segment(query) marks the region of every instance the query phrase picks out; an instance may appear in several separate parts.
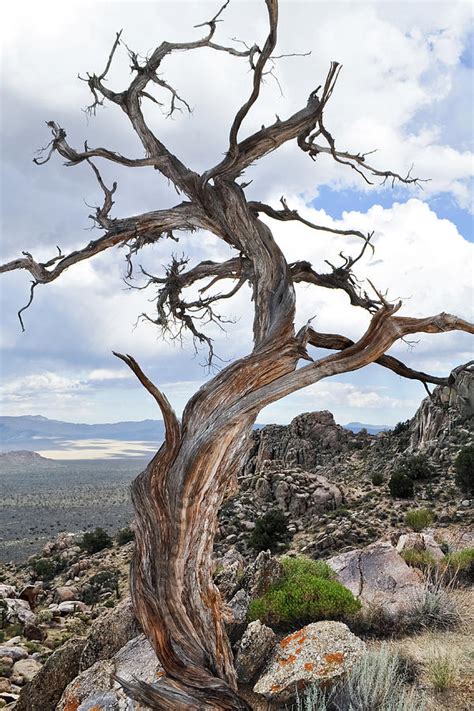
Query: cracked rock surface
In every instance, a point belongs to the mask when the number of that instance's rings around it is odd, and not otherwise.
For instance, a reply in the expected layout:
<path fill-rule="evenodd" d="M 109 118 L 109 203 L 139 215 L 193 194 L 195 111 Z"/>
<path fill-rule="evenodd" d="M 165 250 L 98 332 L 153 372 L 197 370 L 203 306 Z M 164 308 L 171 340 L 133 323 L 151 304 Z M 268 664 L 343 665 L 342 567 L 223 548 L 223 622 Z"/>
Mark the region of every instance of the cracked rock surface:
<path fill-rule="evenodd" d="M 423 583 L 423 577 L 420 571 L 408 566 L 390 542 L 378 541 L 362 549 L 358 549 L 330 558 L 327 562 L 336 574 L 337 580 L 350 590 L 361 602 L 366 607 L 373 606 L 382 607 L 388 616 L 396 616 L 402 611 L 408 609 L 414 597 L 421 591 Z"/>

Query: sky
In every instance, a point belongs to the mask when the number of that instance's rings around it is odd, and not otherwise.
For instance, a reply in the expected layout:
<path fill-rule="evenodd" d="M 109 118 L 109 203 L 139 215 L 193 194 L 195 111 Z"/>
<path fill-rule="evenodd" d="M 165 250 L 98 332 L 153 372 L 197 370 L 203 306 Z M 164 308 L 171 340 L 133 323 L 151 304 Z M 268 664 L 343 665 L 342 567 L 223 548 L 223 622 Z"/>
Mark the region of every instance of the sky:
<path fill-rule="evenodd" d="M 406 173 L 414 163 L 413 174 L 430 180 L 420 188 L 367 186 L 358 175 L 324 156 L 313 162 L 292 142 L 248 170 L 247 196 L 278 207 L 280 196 L 314 223 L 374 233 L 375 252 L 358 262 L 356 274 L 362 280 L 368 278 L 393 299 L 403 298 L 402 314 L 419 317 L 444 310 L 472 320 L 473 214 L 473 43 L 471 2 L 412 2 L 333 2 L 281 1 L 278 54 L 312 52 L 309 56 L 292 56 L 276 61 L 277 81 L 267 76 L 259 101 L 242 127 L 242 136 L 304 107 L 310 92 L 324 81 L 331 59 L 344 65 L 325 117 L 340 150 L 377 151 L 371 158 L 376 167 Z M 41 168 L 31 162 L 36 150 L 50 141 L 45 121 L 54 120 L 65 128 L 72 146 L 103 146 L 134 157 L 142 157 L 138 140 L 117 106 L 106 106 L 90 119 L 83 110 L 90 101 L 87 85 L 76 76 L 102 70 L 118 29 L 127 45 L 144 56 L 165 39 L 189 42 L 203 33 L 193 27 L 215 15 L 219 2 L 155 2 L 3 3 L 0 113 L 1 117 L 1 262 L 14 258 L 26 249 L 37 259 L 50 259 L 59 245 L 64 252 L 84 246 L 92 238 L 89 206 L 102 201 L 97 184 L 87 164 L 66 168 L 58 155 Z M 131 352 L 180 413 L 187 399 L 210 376 L 202 366 L 206 354 L 195 355 L 190 341 L 181 346 L 163 341 L 150 323 L 135 324 L 139 313 L 153 308 L 149 293 L 126 289 L 124 251 L 116 248 L 66 271 L 56 282 L 37 288 L 34 303 L 24 315 L 26 332 L 22 334 L 16 313 L 28 301 L 30 276 L 25 272 L 8 273 L 0 280 L 2 327 L 0 347 L 2 415 L 37 415 L 88 423 L 161 418 L 153 401 L 111 352 Z M 201 172 L 217 163 L 224 152 L 233 115 L 249 94 L 252 77 L 244 60 L 203 49 L 171 56 L 163 63 L 163 73 L 194 109 L 168 120 L 154 103 L 145 110 L 149 122 L 161 140 L 190 167 Z M 412 416 L 425 394 L 423 387 L 374 365 L 357 372 L 322 381 L 265 409 L 257 421 L 286 423 L 302 411 L 330 409 L 341 424 L 351 421 L 391 425 Z M 118 181 L 113 217 L 173 206 L 181 200 L 157 171 L 101 164 L 105 182 Z M 297 288 L 297 328 L 311 318 L 316 329 L 359 338 L 367 324 L 367 313 L 350 305 L 344 294 L 308 286 Z M 390 351 L 411 366 L 440 376 L 473 357 L 471 336 L 451 333 L 396 344 Z M 273 232 L 289 261 L 305 259 L 320 271 L 342 251 L 355 255 L 360 247 L 355 239 L 312 231 L 296 223 L 271 223 Z M 141 252 L 137 263 L 158 274 L 173 253 L 189 255 L 191 265 L 203 259 L 225 259 L 232 255 L 226 246 L 208 233 L 182 235 L 178 244 L 165 241 Z M 230 320 L 226 333 L 214 331 L 215 349 L 224 363 L 251 351 L 252 306 L 247 288 L 223 307 L 222 314 Z M 234 38 L 263 45 L 267 29 L 264 1 L 230 0 L 215 40 L 231 44 Z M 108 84 L 119 91 L 127 85 L 130 74 L 125 48 L 120 48 Z"/>

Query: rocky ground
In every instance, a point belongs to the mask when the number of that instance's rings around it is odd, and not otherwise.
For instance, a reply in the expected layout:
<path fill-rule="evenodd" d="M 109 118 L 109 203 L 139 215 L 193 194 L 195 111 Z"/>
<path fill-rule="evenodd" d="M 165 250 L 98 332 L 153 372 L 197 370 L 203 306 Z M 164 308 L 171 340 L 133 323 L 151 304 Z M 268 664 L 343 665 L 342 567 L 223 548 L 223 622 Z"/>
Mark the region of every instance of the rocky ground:
<path fill-rule="evenodd" d="M 414 694 L 404 711 L 424 708 L 466 711 L 474 706 L 472 633 L 473 603 L 468 568 L 453 579 L 448 563 L 453 552 L 473 550 L 472 501 L 454 483 L 453 463 L 460 449 L 472 441 L 472 374 L 455 374 L 455 388 L 438 390 L 423 404 L 413 420 L 374 437 L 363 432 L 355 435 L 336 425 L 329 412 L 305 414 L 286 426 L 271 426 L 254 433 L 254 445 L 242 475 L 240 493 L 224 503 L 216 552 L 216 582 L 231 612 L 228 631 L 234 651 L 241 692 L 255 709 L 296 709 L 295 688 L 303 689 L 316 682 L 343 689 L 343 680 L 372 653 L 399 657 L 405 666 L 403 695 Z M 145 708 L 134 702 L 128 702 L 114 676 L 155 681 L 162 672 L 134 617 L 128 594 L 128 567 L 133 544 L 122 539 L 95 553 L 87 553 L 73 534 L 62 534 L 25 563 L 0 570 L 0 706 L 19 711 L 102 711 Z M 327 561 L 333 576 L 359 601 L 360 610 L 339 619 L 307 620 L 305 625 L 282 626 L 251 619 L 251 601 L 264 596 L 282 577 L 281 554 Z M 388 487 L 390 474 L 409 453 L 425 453 L 431 475 L 415 482 L 415 495 L 407 500 L 392 497 Z M 272 554 L 252 549 L 252 535 L 262 515 L 277 508 L 284 513 L 289 535 Z M 405 524 L 405 511 L 422 506 L 431 510 L 434 520 L 416 534 Z M 421 553 L 430 555 L 430 567 L 423 566 Z M 443 612 L 433 612 L 433 600 Z M 413 550 L 419 558 L 407 557 Z"/>

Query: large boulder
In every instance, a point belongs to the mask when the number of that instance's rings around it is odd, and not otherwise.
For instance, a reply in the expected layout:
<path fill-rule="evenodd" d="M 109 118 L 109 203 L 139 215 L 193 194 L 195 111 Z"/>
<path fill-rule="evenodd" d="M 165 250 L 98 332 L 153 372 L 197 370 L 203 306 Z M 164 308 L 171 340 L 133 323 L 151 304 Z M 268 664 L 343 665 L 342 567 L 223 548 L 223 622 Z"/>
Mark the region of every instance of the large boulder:
<path fill-rule="evenodd" d="M 258 674 L 267 660 L 275 645 L 276 641 L 276 636 L 272 629 L 264 625 L 258 620 L 249 624 L 240 642 L 235 660 L 235 666 L 238 679 L 241 683 L 250 683 Z"/>
<path fill-rule="evenodd" d="M 129 711 L 149 711 L 148 707 L 128 699 L 122 688 L 115 679 L 115 675 L 127 681 L 137 679 L 150 683 L 156 682 L 162 673 L 162 669 L 151 646 L 143 634 L 129 642 L 114 655 L 112 659 L 98 661 L 74 679 L 65 690 L 57 706 L 55 711 L 92 711 L 92 709 L 104 711 L 118 711 L 122 709 Z"/>
<path fill-rule="evenodd" d="M 347 626 L 340 622 L 324 621 L 310 624 L 281 640 L 275 648 L 268 665 L 253 688 L 254 692 L 263 695 L 269 701 L 280 703 L 291 701 L 297 690 L 300 691 L 310 684 L 322 684 L 326 686 L 346 672 L 365 651 L 365 643 L 351 632 Z"/>
<path fill-rule="evenodd" d="M 362 549 L 356 549 L 331 558 L 327 562 L 336 574 L 338 581 L 350 590 L 354 596 L 358 597 L 365 608 L 381 608 L 387 617 L 396 617 L 401 613 L 409 609 L 413 599 L 418 595 L 422 587 L 423 579 L 421 572 L 408 566 L 398 552 L 389 542 L 378 541 Z"/>
<path fill-rule="evenodd" d="M 86 641 L 80 660 L 80 670 L 83 671 L 99 660 L 111 658 L 116 653 L 129 641 L 139 635 L 140 628 L 135 616 L 130 598 L 126 598 L 106 614 L 101 616 L 92 626 Z"/>
<path fill-rule="evenodd" d="M 86 641 L 82 639 L 71 639 L 53 653 L 47 660 L 31 681 L 22 688 L 19 698 L 15 707 L 15 711 L 55 711 L 58 702 L 65 688 L 77 675 L 79 671 L 79 661 L 82 650 Z"/>

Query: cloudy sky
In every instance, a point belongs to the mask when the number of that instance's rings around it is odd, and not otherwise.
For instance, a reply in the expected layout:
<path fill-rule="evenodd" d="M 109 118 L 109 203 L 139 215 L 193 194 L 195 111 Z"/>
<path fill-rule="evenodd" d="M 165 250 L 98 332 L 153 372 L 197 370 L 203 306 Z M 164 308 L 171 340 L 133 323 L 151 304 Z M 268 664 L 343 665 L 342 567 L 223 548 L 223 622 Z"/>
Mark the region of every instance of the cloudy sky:
<path fill-rule="evenodd" d="M 379 167 L 404 173 L 414 164 L 413 174 L 429 180 L 422 189 L 369 187 L 354 173 L 323 157 L 314 163 L 292 143 L 248 171 L 248 196 L 277 206 L 281 194 L 307 218 L 324 225 L 375 232 L 375 252 L 358 265 L 357 276 L 370 279 L 393 298 L 404 298 L 403 313 L 418 317 L 444 310 L 472 319 L 473 36 L 471 2 L 445 2 L 331 2 L 287 0 L 280 3 L 279 53 L 312 52 L 308 57 L 288 57 L 277 62 L 278 83 L 268 76 L 260 101 L 244 125 L 241 136 L 305 106 L 310 91 L 323 82 L 331 59 L 344 66 L 325 119 L 340 148 L 363 152 L 377 148 L 372 161 Z M 31 163 L 35 151 L 50 140 L 44 121 L 53 119 L 65 128 L 71 145 L 102 145 L 130 156 L 141 156 L 139 144 L 117 106 L 106 107 L 89 120 L 82 109 L 90 102 L 87 87 L 76 75 L 102 70 L 116 31 L 122 28 L 126 45 L 145 55 L 164 39 L 191 40 L 203 31 L 192 27 L 214 15 L 219 2 L 156 2 L 7 3 L 2 11 L 1 133 L 2 262 L 27 249 L 38 259 L 49 259 L 58 245 L 65 251 L 84 246 L 91 238 L 88 206 L 100 202 L 98 187 L 87 165 L 65 168 L 58 156 L 41 168 Z M 9 272 L 1 280 L 2 315 L 1 354 L 3 415 L 37 414 L 70 421 L 101 422 L 159 417 L 152 401 L 111 353 L 113 349 L 133 354 L 153 380 L 162 387 L 178 411 L 208 375 L 201 365 L 205 354 L 194 357 L 190 342 L 182 349 L 160 340 L 150 324 L 133 325 L 151 295 L 124 288 L 124 250 L 114 250 L 70 269 L 52 284 L 37 289 L 34 303 L 25 316 L 26 333 L 21 333 L 16 312 L 28 300 L 29 274 Z M 147 117 L 158 136 L 192 168 L 201 172 L 219 161 L 227 143 L 228 129 L 234 113 L 248 95 L 251 79 L 246 62 L 204 49 L 167 58 L 163 73 L 195 109 L 170 120 L 151 102 Z M 319 383 L 265 410 L 259 422 L 286 422 L 303 410 L 331 409 L 340 423 L 352 421 L 393 424 L 412 415 L 425 393 L 420 384 L 407 382 L 377 366 Z M 120 217 L 180 202 L 166 181 L 151 169 L 128 170 L 104 164 L 103 177 L 119 183 L 113 215 Z M 298 289 L 298 325 L 313 317 L 316 328 L 358 337 L 367 323 L 366 313 L 349 306 L 345 295 L 308 287 Z M 414 367 L 443 375 L 472 357 L 472 342 L 466 334 L 448 334 L 397 345 L 392 352 Z M 309 231 L 301 225 L 275 224 L 273 232 L 290 260 L 305 259 L 323 271 L 325 258 L 336 262 L 339 251 L 357 252 L 357 241 Z M 264 1 L 232 0 L 218 29 L 217 40 L 227 44 L 234 38 L 262 44 L 267 31 Z M 165 242 L 141 253 L 139 263 L 157 273 L 173 252 L 189 254 L 192 262 L 229 257 L 228 249 L 209 234 L 182 235 L 179 244 Z M 215 333 L 217 353 L 227 361 L 251 349 L 251 308 L 248 292 L 241 291 L 223 313 L 234 320 L 226 334 Z M 121 90 L 129 80 L 128 58 L 123 48 L 110 74 L 109 86 Z"/>

